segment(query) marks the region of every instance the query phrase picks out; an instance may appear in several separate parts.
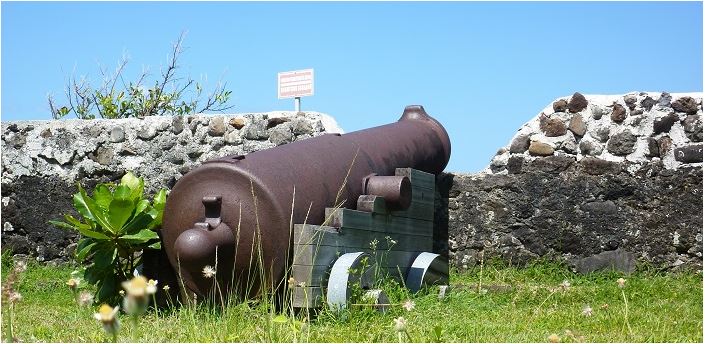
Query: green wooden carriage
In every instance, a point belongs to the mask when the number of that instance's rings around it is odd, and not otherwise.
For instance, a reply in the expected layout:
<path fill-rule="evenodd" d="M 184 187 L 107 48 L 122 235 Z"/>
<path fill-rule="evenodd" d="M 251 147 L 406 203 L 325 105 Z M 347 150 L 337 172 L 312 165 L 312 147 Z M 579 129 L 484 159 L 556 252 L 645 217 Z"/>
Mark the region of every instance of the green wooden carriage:
<path fill-rule="evenodd" d="M 435 181 L 435 175 L 409 168 L 397 168 L 395 176 L 407 176 L 411 184 L 411 204 L 404 210 L 389 210 L 384 197 L 366 194 L 359 197 L 356 210 L 343 208 L 326 208 L 326 225 L 295 224 L 294 229 L 294 240 L 292 274 L 294 284 L 292 296 L 294 308 L 317 308 L 326 303 L 332 306 L 345 307 L 353 284 L 358 283 L 364 290 L 374 285 L 374 279 L 387 276 L 403 282 L 406 287 L 415 291 L 428 284 L 448 284 L 448 265 L 446 260 L 438 254 L 432 253 Z M 372 293 L 378 301 L 383 303 L 384 294 L 378 291 Z"/>

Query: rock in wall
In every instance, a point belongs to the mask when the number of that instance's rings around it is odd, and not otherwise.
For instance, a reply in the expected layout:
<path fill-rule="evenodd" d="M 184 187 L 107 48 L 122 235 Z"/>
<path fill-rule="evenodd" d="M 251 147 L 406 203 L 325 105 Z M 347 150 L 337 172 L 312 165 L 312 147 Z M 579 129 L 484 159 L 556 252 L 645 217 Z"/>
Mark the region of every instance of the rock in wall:
<path fill-rule="evenodd" d="M 639 261 L 666 268 L 688 267 L 702 269 L 703 184 L 702 179 L 702 94 L 634 93 L 616 96 L 584 96 L 577 93 L 572 96 L 558 99 L 522 127 L 506 147 L 500 149 L 486 170 L 477 174 L 445 174 L 438 178 L 437 222 L 449 231 L 448 249 L 450 261 L 460 268 L 472 266 L 482 258 L 499 257 L 510 262 L 522 264 L 539 257 L 552 257 L 565 260 L 580 271 L 586 272 L 612 265 L 630 272 Z"/>
<path fill-rule="evenodd" d="M 98 120 L 26 121 L 2 122 L 2 250 L 11 249 L 14 253 L 34 256 L 40 261 L 69 259 L 77 238 L 75 234 L 49 225 L 47 220 L 60 219 L 64 213 L 75 213 L 70 199 L 76 191 L 76 181 L 90 189 L 100 182 L 119 180 L 126 171 L 132 171 L 145 179 L 148 192 L 152 193 L 163 187 L 171 188 L 183 174 L 207 159 L 235 154 L 244 154 L 320 135 L 325 132 L 343 132 L 331 117 L 318 113 L 269 112 L 261 113 L 226 115 L 197 115 L 185 117 L 149 117 L 142 119 Z"/>

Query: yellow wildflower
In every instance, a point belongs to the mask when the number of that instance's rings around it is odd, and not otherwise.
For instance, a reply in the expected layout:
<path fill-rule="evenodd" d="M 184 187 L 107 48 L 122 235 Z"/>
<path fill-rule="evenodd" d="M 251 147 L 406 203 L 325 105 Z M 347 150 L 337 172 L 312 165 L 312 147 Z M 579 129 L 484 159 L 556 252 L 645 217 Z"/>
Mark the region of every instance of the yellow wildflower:
<path fill-rule="evenodd" d="M 147 294 L 153 294 L 157 292 L 157 287 L 158 281 L 156 280 L 150 279 L 147 284 L 146 291 Z"/>
<path fill-rule="evenodd" d="M 69 288 L 73 291 L 75 291 L 78 287 L 80 283 L 80 279 L 70 278 L 66 283 Z"/>
<path fill-rule="evenodd" d="M 133 280 L 122 282 L 122 285 L 125 290 L 127 295 L 124 299 L 123 304 L 126 312 L 130 314 L 140 314 L 144 312 L 149 302 L 149 295 L 156 293 L 157 289 L 156 285 L 158 281 L 152 280 L 148 281 L 144 276 L 139 275 L 134 277 Z"/>
<path fill-rule="evenodd" d="M 127 293 L 128 296 L 137 297 L 142 297 L 146 295 L 156 293 L 156 282 L 150 286 L 149 282 L 145 277 L 140 275 L 141 276 L 136 276 L 131 280 L 122 282 L 123 287 Z"/>
<path fill-rule="evenodd" d="M 119 305 L 114 308 L 106 304 L 102 304 L 99 309 L 98 312 L 94 314 L 94 318 L 102 323 L 104 330 L 109 334 L 115 334 L 119 329 L 119 322 L 116 315 L 119 310 Z"/>

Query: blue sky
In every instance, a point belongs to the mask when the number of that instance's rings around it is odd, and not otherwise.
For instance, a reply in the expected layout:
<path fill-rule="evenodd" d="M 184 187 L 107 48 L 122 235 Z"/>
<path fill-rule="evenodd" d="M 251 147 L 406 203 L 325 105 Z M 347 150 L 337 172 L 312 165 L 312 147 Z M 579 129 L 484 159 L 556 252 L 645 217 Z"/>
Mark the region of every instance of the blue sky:
<path fill-rule="evenodd" d="M 62 3 L 2 2 L 1 7 L 1 120 L 50 119 L 46 97 L 51 92 L 61 101 L 66 78 L 73 72 L 98 79 L 98 63 L 112 69 L 124 52 L 130 56 L 126 78 L 136 77 L 146 66 L 156 75 L 181 31 L 187 31 L 181 73 L 199 79 L 206 75 L 211 86 L 221 78 L 233 92 L 234 112 L 259 112 L 293 109 L 293 100 L 276 99 L 276 73 L 314 67 L 316 95 L 302 99 L 302 109 L 324 112 L 334 116 L 343 130 L 352 131 L 395 121 L 407 104 L 421 104 L 447 128 L 454 148 L 447 171 L 477 172 L 486 166 L 498 148 L 506 144 L 520 126 L 554 99 L 577 91 L 587 94 L 618 94 L 635 91 L 703 92 L 703 5 L 699 2 L 672 3 L 614 2 L 479 3 L 475 2 L 422 3 L 320 2 L 253 3 L 223 2 L 197 3 L 184 2 Z"/>

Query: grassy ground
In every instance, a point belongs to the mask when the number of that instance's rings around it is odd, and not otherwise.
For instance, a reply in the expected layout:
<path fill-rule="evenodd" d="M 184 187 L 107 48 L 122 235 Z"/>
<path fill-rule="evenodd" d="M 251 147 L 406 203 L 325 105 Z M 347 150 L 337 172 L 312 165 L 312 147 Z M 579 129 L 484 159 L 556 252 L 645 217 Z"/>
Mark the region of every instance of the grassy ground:
<path fill-rule="evenodd" d="M 183 308 L 147 313 L 135 326 L 122 314 L 119 341 L 160 342 L 255 342 L 395 342 L 401 339 L 393 324 L 395 318 L 402 317 L 407 321 L 407 335 L 400 336 L 403 341 L 426 342 L 546 342 L 553 333 L 563 342 L 703 342 L 703 282 L 701 273 L 683 273 L 671 274 L 643 271 L 625 277 L 627 281 L 624 290 L 618 287 L 616 280 L 622 276 L 616 273 L 598 273 L 585 276 L 574 274 L 564 267 L 546 262 L 525 268 L 504 267 L 494 264 L 463 273 L 452 273 L 451 288 L 443 299 L 439 300 L 438 289 L 429 289 L 413 295 L 396 286 L 386 288 L 392 302 L 399 303 L 411 299 L 416 306 L 408 311 L 397 305 L 384 315 L 359 306 L 341 315 L 326 311 L 302 326 L 296 326 L 291 317 L 277 317 L 267 304 L 249 303 L 228 306 L 224 312 L 209 307 Z M 78 308 L 65 284 L 73 267 L 48 267 L 31 264 L 16 286 L 24 298 L 14 306 L 14 335 L 21 341 L 80 342 L 101 342 L 110 340 L 93 317 L 94 307 Z M 3 303 L 2 340 L 8 339 L 10 311 Z M 625 305 L 622 290 L 628 303 L 628 325 L 625 321 Z M 3 265 L 3 284 L 7 276 L 8 266 Z M 584 315 L 585 306 L 592 308 L 592 315 Z M 559 287 L 566 279 L 571 286 L 565 288 Z"/>

